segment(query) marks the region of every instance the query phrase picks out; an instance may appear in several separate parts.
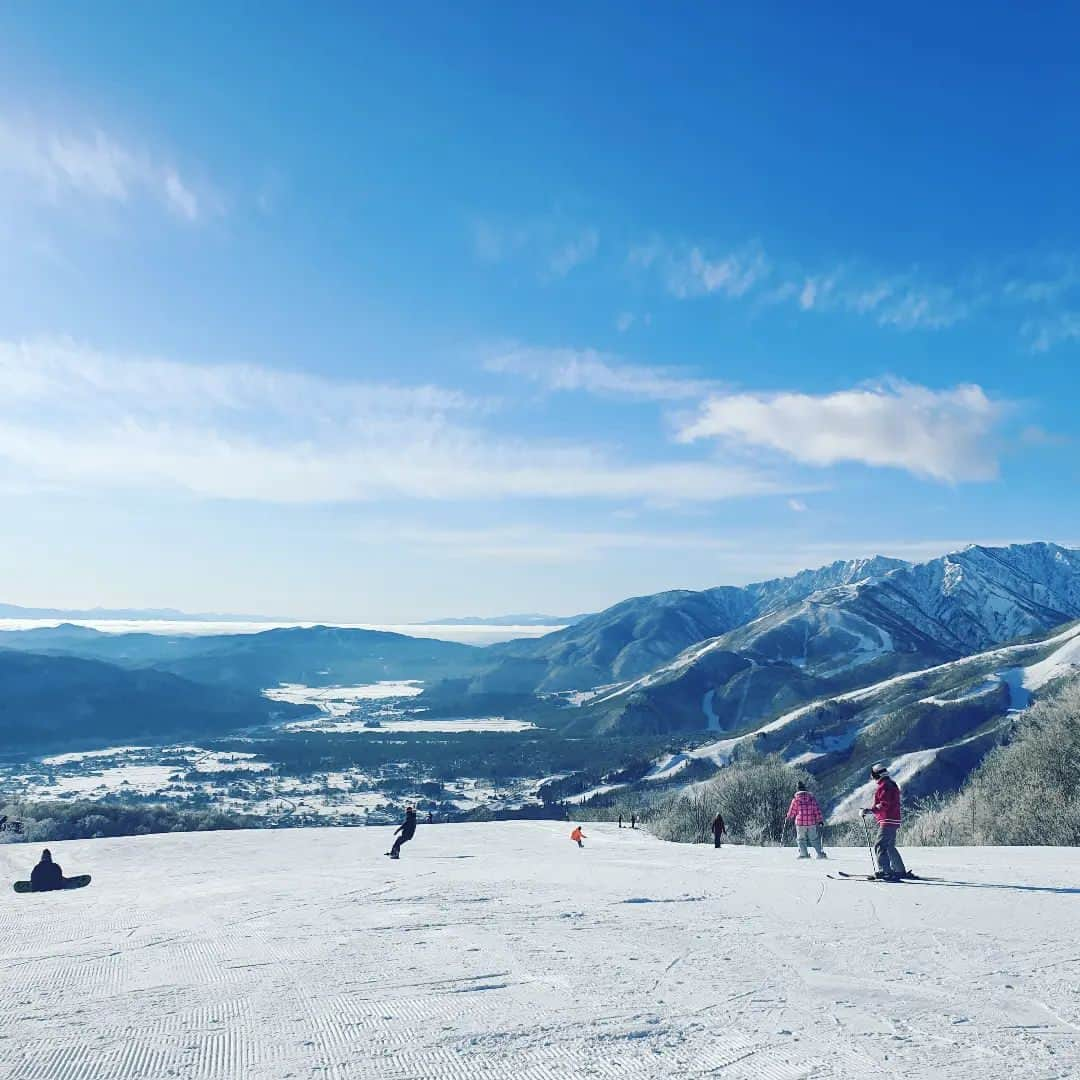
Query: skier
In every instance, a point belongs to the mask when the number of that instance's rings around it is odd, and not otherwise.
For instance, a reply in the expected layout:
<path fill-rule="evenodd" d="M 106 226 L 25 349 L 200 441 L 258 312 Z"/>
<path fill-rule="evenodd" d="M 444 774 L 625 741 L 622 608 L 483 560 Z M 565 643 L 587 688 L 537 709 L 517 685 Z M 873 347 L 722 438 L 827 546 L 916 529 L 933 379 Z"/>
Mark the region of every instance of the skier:
<path fill-rule="evenodd" d="M 571 840 L 577 843 L 578 847 L 583 849 L 583 840 L 585 836 L 580 825 L 577 825 L 570 835 Z"/>
<path fill-rule="evenodd" d="M 636 829 L 636 814 L 632 813 L 631 818 L 631 826 L 630 824 L 631 829 Z"/>
<path fill-rule="evenodd" d="M 415 808 L 410 804 L 406 809 L 404 822 L 395 831 L 396 839 L 391 850 L 388 854 L 391 859 L 399 859 L 401 846 L 413 838 L 417 825 Z"/>
<path fill-rule="evenodd" d="M 901 822 L 901 795 L 899 787 L 888 774 L 888 767 L 880 762 L 871 766 L 871 776 L 877 783 L 873 806 L 862 810 L 863 816 L 873 815 L 878 823 L 878 832 L 874 849 L 879 868 L 876 877 L 893 881 L 912 876 L 905 866 L 896 848 L 896 835 Z"/>
<path fill-rule="evenodd" d="M 623 817 L 621 813 L 618 816 L 618 826 L 621 830 L 623 827 Z"/>
<path fill-rule="evenodd" d="M 712 823 L 711 827 L 714 839 L 714 848 L 718 849 L 722 847 L 722 838 L 726 833 L 726 827 L 722 815 L 718 812 Z"/>
<path fill-rule="evenodd" d="M 53 862 L 50 850 L 45 848 L 38 864 L 34 868 L 31 875 L 31 883 L 33 891 L 50 891 L 64 888 L 64 878 L 60 865 Z"/>
<path fill-rule="evenodd" d="M 818 859 L 828 858 L 823 849 L 822 838 L 823 816 L 815 796 L 807 790 L 804 783 L 799 781 L 786 818 L 795 822 L 799 854 L 798 859 L 806 859 L 810 857 L 807 848 L 808 841 L 814 846 Z"/>

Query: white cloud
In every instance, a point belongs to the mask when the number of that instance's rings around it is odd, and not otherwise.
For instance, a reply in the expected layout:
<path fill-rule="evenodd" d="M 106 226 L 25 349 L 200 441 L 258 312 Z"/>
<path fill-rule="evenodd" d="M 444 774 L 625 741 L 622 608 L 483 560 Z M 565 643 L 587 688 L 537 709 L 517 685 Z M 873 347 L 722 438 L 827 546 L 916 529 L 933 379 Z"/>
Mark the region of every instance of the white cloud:
<path fill-rule="evenodd" d="M 635 315 L 631 312 L 626 311 L 618 313 L 615 322 L 616 329 L 621 333 L 627 332 L 633 325 L 635 321 Z"/>
<path fill-rule="evenodd" d="M 992 431 L 1003 414 L 1003 406 L 989 399 L 980 386 L 964 385 L 942 392 L 897 381 L 819 396 L 796 393 L 764 395 L 746 393 L 711 397 L 703 406 L 697 418 L 684 425 L 678 436 L 684 442 L 714 438 L 736 447 L 765 449 L 778 452 L 802 464 L 823 467 L 847 461 L 903 469 L 915 474 L 949 482 L 992 479 L 997 473 L 997 456 L 991 444 Z"/>
<path fill-rule="evenodd" d="M 520 375 L 553 391 L 582 391 L 606 396 L 658 401 L 697 399 L 717 388 L 717 383 L 683 376 L 677 372 L 656 367 L 628 364 L 615 357 L 590 349 L 553 348 L 549 349 L 512 346 L 496 352 L 485 361 L 488 371 Z"/>
<path fill-rule="evenodd" d="M 796 498 L 792 498 L 787 501 L 788 506 L 793 512 L 800 513 L 804 513 L 808 511 L 808 505 L 803 501 Z"/>
<path fill-rule="evenodd" d="M 63 491 L 108 488 L 187 492 L 198 496 L 286 503 L 344 502 L 396 498 L 444 500 L 533 498 L 705 501 L 791 491 L 793 487 L 754 469 L 702 461 L 627 462 L 590 443 L 529 441 L 480 428 L 482 404 L 454 391 L 430 386 L 406 387 L 367 384 L 249 366 L 210 366 L 110 356 L 64 342 L 0 343 L 0 481 Z"/>
<path fill-rule="evenodd" d="M 31 196 L 43 195 L 54 201 L 72 195 L 127 204 L 139 195 L 159 203 L 173 215 L 189 222 L 197 221 L 218 204 L 207 192 L 201 192 L 170 163 L 145 151 L 124 145 L 101 130 L 78 133 L 47 129 L 38 125 L 13 123 L 0 117 L 0 172 L 14 177 Z"/>

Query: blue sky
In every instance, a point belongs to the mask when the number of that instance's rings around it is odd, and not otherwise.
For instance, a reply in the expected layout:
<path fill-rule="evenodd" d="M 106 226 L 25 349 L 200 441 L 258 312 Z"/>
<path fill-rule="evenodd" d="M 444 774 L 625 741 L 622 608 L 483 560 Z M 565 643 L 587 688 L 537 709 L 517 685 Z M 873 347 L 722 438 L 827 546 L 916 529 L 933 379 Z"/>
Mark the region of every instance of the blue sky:
<path fill-rule="evenodd" d="M 165 606 L 382 622 L 452 614 L 590 610 L 635 593 L 747 581 L 874 551 L 919 558 L 971 542 L 1047 539 L 1080 544 L 1077 450 L 1080 379 L 1080 222 L 1075 213 L 1078 16 L 1062 5 L 1031 16 L 999 4 L 875 13 L 857 5 L 674 6 L 593 3 L 515 12 L 517 5 L 385 6 L 205 5 L 34 5 L 0 11 L 0 481 L 7 528 L 0 554 L 0 600 L 26 604 Z"/>

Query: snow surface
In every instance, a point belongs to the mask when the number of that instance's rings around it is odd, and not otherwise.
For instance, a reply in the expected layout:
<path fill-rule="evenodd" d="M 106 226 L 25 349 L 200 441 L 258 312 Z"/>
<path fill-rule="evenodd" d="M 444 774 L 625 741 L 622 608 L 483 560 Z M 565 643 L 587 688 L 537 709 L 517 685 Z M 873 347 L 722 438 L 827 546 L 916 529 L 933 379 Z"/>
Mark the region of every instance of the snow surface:
<path fill-rule="evenodd" d="M 1022 685 L 1025 690 L 1034 691 L 1041 689 L 1053 680 L 1076 674 L 1080 669 L 1080 636 L 1075 636 L 1044 660 L 1024 669 Z"/>
<path fill-rule="evenodd" d="M 531 722 L 510 719 L 503 717 L 469 717 L 428 720 L 403 718 L 393 719 L 379 719 L 379 727 L 370 728 L 365 721 L 333 721 L 319 719 L 293 722 L 285 725 L 285 729 L 291 731 L 313 730 L 326 732 L 347 733 L 411 732 L 416 733 L 517 732 L 532 730 L 535 726 Z"/>
<path fill-rule="evenodd" d="M 421 827 L 397 864 L 383 858 L 391 830 L 375 828 L 169 835 L 52 844 L 66 873 L 93 872 L 94 884 L 84 891 L 32 896 L 4 895 L 0 942 L 0 1079 L 7 1080 L 280 1080 L 304 1077 L 403 1080 L 555 1080 L 723 1076 L 726 1080 L 875 1077 L 975 1080 L 1065 1078 L 1080 1075 L 1080 960 L 1074 934 L 1080 898 L 1080 851 L 1073 849 L 931 849 L 905 852 L 911 866 L 948 877 L 950 883 L 889 885 L 827 880 L 825 870 L 866 868 L 865 850 L 835 849 L 830 863 L 795 862 L 792 850 L 670 845 L 637 831 L 587 823 L 584 851 L 569 843 L 569 823 L 519 822 Z M 26 876 L 38 847 L 0 846 L 0 868 L 9 880 Z"/>
<path fill-rule="evenodd" d="M 422 682 L 416 680 L 397 680 L 350 686 L 313 687 L 302 684 L 285 683 L 263 691 L 264 696 L 272 700 L 294 704 L 311 705 L 330 716 L 344 716 L 352 712 L 360 702 L 400 699 L 418 696 L 423 692 Z"/>

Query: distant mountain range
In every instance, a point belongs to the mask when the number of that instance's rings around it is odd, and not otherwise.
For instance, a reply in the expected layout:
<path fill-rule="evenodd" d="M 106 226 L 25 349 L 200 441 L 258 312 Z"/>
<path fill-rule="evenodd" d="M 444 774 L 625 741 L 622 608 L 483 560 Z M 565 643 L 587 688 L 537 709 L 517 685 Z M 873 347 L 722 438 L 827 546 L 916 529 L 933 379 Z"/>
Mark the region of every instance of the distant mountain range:
<path fill-rule="evenodd" d="M 520 639 L 488 647 L 485 657 L 492 662 L 468 681 L 442 690 L 472 696 L 587 691 L 602 686 L 634 684 L 617 706 L 634 728 L 635 707 L 651 711 L 650 700 L 671 682 L 697 683 L 716 690 L 714 705 L 725 727 L 784 707 L 773 700 L 862 685 L 886 675 L 950 660 L 1049 629 L 1080 616 L 1080 551 L 1038 543 L 1000 548 L 972 547 L 918 565 L 883 557 L 835 563 L 820 569 L 746 586 L 670 592 L 629 599 L 556 632 L 533 639 Z M 648 726 L 669 730 L 684 725 L 660 712 Z M 744 692 L 745 677 L 776 686 Z M 699 709 L 691 728 L 717 723 Z M 734 718 L 729 694 L 741 702 Z M 585 711 L 595 716 L 598 703 Z"/>
<path fill-rule="evenodd" d="M 226 613 L 191 613 L 171 608 L 155 608 L 147 609 L 94 607 L 90 609 L 31 607 L 0 603 L 0 618 L 15 619 L 56 619 L 90 621 L 235 622 L 260 623 L 289 623 L 301 621 L 278 616 Z M 473 616 L 432 619 L 412 624 L 419 627 L 442 626 L 541 627 L 547 626 L 558 627 L 570 625 L 586 617 L 582 615 L 564 617 L 533 613 L 485 617 Z"/>
<path fill-rule="evenodd" d="M 848 583 L 828 585 L 797 598 L 792 592 L 739 626 L 691 646 L 612 696 L 602 696 L 586 709 L 594 729 L 655 730 L 656 725 L 734 729 L 763 721 L 803 701 L 869 685 L 893 675 L 955 660 L 1032 635 L 1040 635 L 1080 617 L 1080 552 L 1047 543 L 995 548 L 973 547 L 920 564 L 895 566 L 838 564 L 826 569 L 826 577 L 850 576 Z"/>
<path fill-rule="evenodd" d="M 279 622 L 288 620 L 258 615 L 251 615 L 216 613 L 188 613 L 172 608 L 157 609 L 103 608 L 80 609 L 35 607 L 27 607 L 4 603 L 0 603 L 0 618 L 23 619 L 58 619 L 144 621 L 241 622 Z"/>
<path fill-rule="evenodd" d="M 67 750 L 125 741 L 214 735 L 303 714 L 302 707 L 269 701 L 257 693 L 205 686 L 152 668 L 133 671 L 97 661 L 75 657 L 33 655 L 0 649 L 0 751 L 39 750 L 50 747 Z"/>
<path fill-rule="evenodd" d="M 254 692 L 283 683 L 328 686 L 406 679 L 433 680 L 474 670 L 482 664 L 482 650 L 474 646 L 388 632 L 320 626 L 280 628 L 252 634 L 199 635 L 135 633 L 115 635 L 68 623 L 55 627 L 0 632 L 0 656 L 5 649 L 48 656 L 65 656 L 92 659 L 131 669 L 151 668 L 204 684 Z"/>

